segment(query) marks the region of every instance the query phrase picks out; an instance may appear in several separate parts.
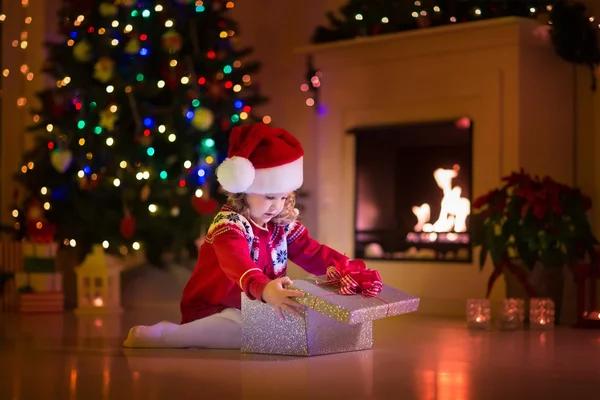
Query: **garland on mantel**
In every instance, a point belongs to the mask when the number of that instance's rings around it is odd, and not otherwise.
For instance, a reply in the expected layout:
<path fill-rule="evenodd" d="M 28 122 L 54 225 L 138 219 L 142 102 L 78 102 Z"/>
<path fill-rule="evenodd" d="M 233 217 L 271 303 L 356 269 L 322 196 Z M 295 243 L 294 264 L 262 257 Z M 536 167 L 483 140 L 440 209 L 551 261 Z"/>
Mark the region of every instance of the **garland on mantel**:
<path fill-rule="evenodd" d="M 374 36 L 411 30 L 511 16 L 531 18 L 547 24 L 548 29 L 542 32 L 546 33 L 558 56 L 569 62 L 589 66 L 591 73 L 591 87 L 594 92 L 596 88 L 595 68 L 600 64 L 600 53 L 597 37 L 600 20 L 596 21 L 594 16 L 588 14 L 586 6 L 578 2 L 567 0 L 398 0 L 351 0 L 336 13 L 330 11 L 326 14 L 330 27 L 318 26 L 310 42 L 317 44 L 352 39 L 359 37 Z M 322 75 L 313 63 L 312 56 L 307 57 L 307 82 L 301 85 L 301 90 L 308 93 L 306 105 L 315 106 L 318 112 L 325 111 L 318 102 Z"/>

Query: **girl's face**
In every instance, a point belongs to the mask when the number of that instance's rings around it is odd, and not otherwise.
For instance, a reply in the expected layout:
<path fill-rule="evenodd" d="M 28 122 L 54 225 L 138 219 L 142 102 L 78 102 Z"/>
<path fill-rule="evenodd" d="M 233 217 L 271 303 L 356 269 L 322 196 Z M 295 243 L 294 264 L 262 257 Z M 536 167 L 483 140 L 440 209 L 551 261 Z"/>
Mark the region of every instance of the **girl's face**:
<path fill-rule="evenodd" d="M 290 194 L 288 191 L 287 193 L 261 194 L 246 194 L 246 200 L 248 205 L 251 218 L 254 222 L 261 226 L 265 224 L 282 212 L 287 198 Z"/>

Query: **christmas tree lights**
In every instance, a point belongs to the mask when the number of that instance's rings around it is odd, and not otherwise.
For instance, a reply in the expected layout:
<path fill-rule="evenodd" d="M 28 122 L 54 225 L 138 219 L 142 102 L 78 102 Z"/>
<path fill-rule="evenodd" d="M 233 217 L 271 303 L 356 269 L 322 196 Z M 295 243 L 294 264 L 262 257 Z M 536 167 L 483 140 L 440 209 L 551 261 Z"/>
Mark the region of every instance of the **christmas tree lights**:
<path fill-rule="evenodd" d="M 257 63 L 244 60 L 253 50 L 240 47 L 237 25 L 226 15 L 235 2 L 217 0 L 193 1 L 189 0 L 163 1 L 127 0 L 81 2 L 69 0 L 60 11 L 60 29 L 65 41 L 50 44 L 45 72 L 55 78 L 56 86 L 38 93 L 43 106 L 36 113 L 39 117 L 30 129 L 41 133 L 39 145 L 26 155 L 18 179 L 30 192 L 31 197 L 48 204 L 47 216 L 57 227 L 57 235 L 66 246 L 102 244 L 105 249 L 126 253 L 144 246 L 156 262 L 160 252 L 192 246 L 218 205 L 217 185 L 214 176 L 215 167 L 225 157 L 229 131 L 237 124 L 261 120 L 269 122 L 269 116 L 257 117 L 254 113 L 255 107 L 265 101 L 250 78 L 260 68 Z M 25 208 L 27 201 L 17 208 Z"/>

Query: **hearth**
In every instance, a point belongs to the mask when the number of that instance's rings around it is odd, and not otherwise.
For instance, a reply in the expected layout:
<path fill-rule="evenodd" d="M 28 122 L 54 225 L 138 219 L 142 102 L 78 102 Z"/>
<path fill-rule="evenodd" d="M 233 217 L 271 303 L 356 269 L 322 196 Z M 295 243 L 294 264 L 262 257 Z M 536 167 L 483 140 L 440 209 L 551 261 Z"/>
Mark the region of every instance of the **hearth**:
<path fill-rule="evenodd" d="M 471 246 L 469 234 L 469 217 L 471 209 L 472 175 L 472 122 L 465 117 L 450 121 L 428 122 L 409 125 L 357 127 L 348 132 L 356 136 L 355 251 L 357 257 L 369 259 L 409 260 L 471 261 Z"/>

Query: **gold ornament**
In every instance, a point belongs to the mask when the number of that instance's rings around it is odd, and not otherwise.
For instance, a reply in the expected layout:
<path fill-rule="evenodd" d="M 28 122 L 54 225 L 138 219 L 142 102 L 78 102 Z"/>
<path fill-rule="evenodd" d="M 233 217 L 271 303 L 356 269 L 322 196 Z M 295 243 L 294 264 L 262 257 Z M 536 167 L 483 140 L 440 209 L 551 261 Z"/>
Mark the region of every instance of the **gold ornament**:
<path fill-rule="evenodd" d="M 125 53 L 130 54 L 135 54 L 139 53 L 141 46 L 140 41 L 136 38 L 132 38 L 127 44 L 124 49 Z"/>
<path fill-rule="evenodd" d="M 205 108 L 199 108 L 195 110 L 193 118 L 191 122 L 194 127 L 199 130 L 205 131 L 211 128 L 213 124 L 214 120 L 214 116 L 213 112 L 209 109 Z"/>
<path fill-rule="evenodd" d="M 153 138 L 150 136 L 140 136 L 137 140 L 142 146 L 149 147 L 153 142 Z"/>
<path fill-rule="evenodd" d="M 73 46 L 73 56 L 77 61 L 82 62 L 86 62 L 90 61 L 92 56 L 91 51 L 92 48 L 90 43 L 86 40 L 82 40 Z"/>
<path fill-rule="evenodd" d="M 151 192 L 149 185 L 144 185 L 141 190 L 140 193 L 140 198 L 142 201 L 146 201 L 148 198 Z"/>
<path fill-rule="evenodd" d="M 182 37 L 175 29 L 170 29 L 164 33 L 161 38 L 162 45 L 163 49 L 170 53 L 174 53 L 180 50 L 182 46 Z"/>
<path fill-rule="evenodd" d="M 68 169 L 71 164 L 72 160 L 72 154 L 71 150 L 67 149 L 62 150 L 58 149 L 53 151 L 50 155 L 50 161 L 52 165 L 58 172 L 63 173 Z"/>
<path fill-rule="evenodd" d="M 108 3 L 104 2 L 106 3 L 101 3 L 99 7 L 99 13 L 104 17 L 112 17 L 116 15 L 118 11 L 118 9 L 114 4 Z"/>
<path fill-rule="evenodd" d="M 94 68 L 94 78 L 103 83 L 106 83 L 112 79 L 114 72 L 115 65 L 114 60 L 108 57 L 101 57 L 95 65 Z"/>
<path fill-rule="evenodd" d="M 113 131 L 114 129 L 115 122 L 116 122 L 118 118 L 118 114 L 116 112 L 112 112 L 108 109 L 106 109 L 99 112 L 99 126 L 103 127 L 109 131 Z"/>

